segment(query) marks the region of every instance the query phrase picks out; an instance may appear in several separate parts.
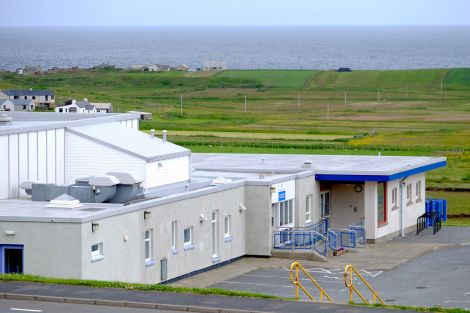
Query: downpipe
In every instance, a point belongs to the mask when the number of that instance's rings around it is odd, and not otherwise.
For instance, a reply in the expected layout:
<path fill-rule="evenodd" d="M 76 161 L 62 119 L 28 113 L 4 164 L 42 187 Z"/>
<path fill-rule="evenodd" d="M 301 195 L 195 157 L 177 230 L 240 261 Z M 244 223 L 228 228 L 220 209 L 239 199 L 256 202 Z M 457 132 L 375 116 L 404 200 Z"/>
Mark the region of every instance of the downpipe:
<path fill-rule="evenodd" d="M 404 227 L 403 218 L 403 211 L 404 207 L 403 202 L 403 186 L 407 185 L 406 184 L 405 181 L 407 178 L 408 177 L 403 177 L 405 178 L 400 179 L 399 188 L 400 186 L 400 214 L 399 218 L 400 224 L 400 235 L 401 237 L 405 237 Z"/>

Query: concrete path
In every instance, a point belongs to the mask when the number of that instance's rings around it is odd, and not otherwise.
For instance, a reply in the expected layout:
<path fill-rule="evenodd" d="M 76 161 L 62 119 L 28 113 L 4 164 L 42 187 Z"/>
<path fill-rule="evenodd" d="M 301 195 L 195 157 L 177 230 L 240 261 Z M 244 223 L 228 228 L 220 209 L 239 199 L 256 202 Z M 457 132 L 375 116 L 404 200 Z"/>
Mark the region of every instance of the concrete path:
<path fill-rule="evenodd" d="M 397 238 L 380 243 L 370 245 L 366 248 L 361 248 L 354 251 L 350 251 L 341 256 L 333 257 L 329 257 L 327 262 L 302 261 L 301 263 L 307 268 L 319 267 L 328 269 L 339 269 L 348 264 L 352 264 L 358 268 L 370 271 L 390 271 L 416 258 L 432 251 L 444 248 L 456 247 L 470 243 L 470 227 L 443 227 L 441 231 L 434 236 L 430 228 L 420 235 L 411 234 L 403 238 Z M 258 269 L 273 269 L 288 268 L 293 260 L 291 259 L 269 258 L 257 258 L 245 257 L 235 262 L 219 268 L 177 281 L 174 285 L 193 287 L 208 287 Z"/>
<path fill-rule="evenodd" d="M 134 291 L 110 288 L 95 288 L 80 286 L 30 283 L 26 282 L 0 282 L 0 299 L 30 301 L 101 305 L 121 307 L 129 306 L 140 308 L 148 307 L 157 310 L 184 311 L 213 313 L 278 312 L 303 313 L 307 312 L 350 313 L 369 313 L 390 312 L 390 309 L 332 304 L 258 299 L 222 296 L 188 294 L 184 293 L 172 293 L 149 291 Z"/>

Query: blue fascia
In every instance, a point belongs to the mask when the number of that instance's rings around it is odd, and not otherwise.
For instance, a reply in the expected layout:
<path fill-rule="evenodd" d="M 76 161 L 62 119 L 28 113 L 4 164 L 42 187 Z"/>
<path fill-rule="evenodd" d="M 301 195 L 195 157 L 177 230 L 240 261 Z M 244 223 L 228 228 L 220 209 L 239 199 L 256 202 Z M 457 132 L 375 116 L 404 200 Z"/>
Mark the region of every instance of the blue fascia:
<path fill-rule="evenodd" d="M 343 181 L 350 182 L 369 181 L 386 182 L 409 176 L 416 174 L 421 173 L 432 170 L 438 168 L 446 166 L 446 161 L 443 161 L 419 167 L 390 175 L 367 175 L 329 174 L 316 174 L 314 178 L 318 181 Z"/>

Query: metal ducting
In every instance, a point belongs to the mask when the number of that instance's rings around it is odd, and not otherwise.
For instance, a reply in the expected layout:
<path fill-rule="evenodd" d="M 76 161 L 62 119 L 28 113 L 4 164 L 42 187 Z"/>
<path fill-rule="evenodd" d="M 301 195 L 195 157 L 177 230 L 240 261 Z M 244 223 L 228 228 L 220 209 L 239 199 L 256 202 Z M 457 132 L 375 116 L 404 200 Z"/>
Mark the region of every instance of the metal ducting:
<path fill-rule="evenodd" d="M 124 203 L 129 201 L 132 199 L 136 198 L 138 194 L 142 192 L 141 185 L 143 179 L 137 178 L 137 174 L 129 172 L 109 172 L 106 174 L 116 178 L 121 182 L 117 185 L 117 189 L 115 195 L 111 198 L 109 202 L 114 203 Z"/>

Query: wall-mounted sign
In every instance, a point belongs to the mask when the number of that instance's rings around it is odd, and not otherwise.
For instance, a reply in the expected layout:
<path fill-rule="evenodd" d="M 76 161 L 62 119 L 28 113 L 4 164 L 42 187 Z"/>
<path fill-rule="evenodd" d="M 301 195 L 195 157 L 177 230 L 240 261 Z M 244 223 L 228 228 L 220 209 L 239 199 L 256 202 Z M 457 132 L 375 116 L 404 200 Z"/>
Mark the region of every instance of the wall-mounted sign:
<path fill-rule="evenodd" d="M 278 193 L 278 199 L 279 203 L 281 201 L 285 201 L 286 199 L 286 191 L 284 190 L 280 191 Z"/>

